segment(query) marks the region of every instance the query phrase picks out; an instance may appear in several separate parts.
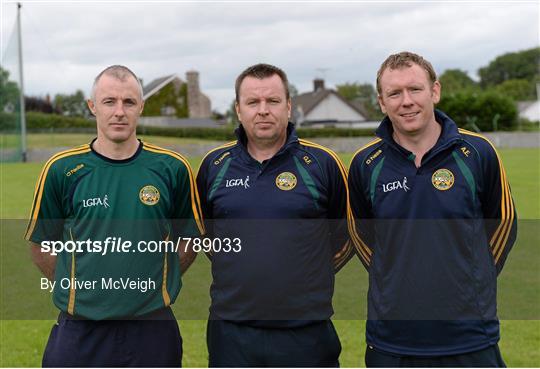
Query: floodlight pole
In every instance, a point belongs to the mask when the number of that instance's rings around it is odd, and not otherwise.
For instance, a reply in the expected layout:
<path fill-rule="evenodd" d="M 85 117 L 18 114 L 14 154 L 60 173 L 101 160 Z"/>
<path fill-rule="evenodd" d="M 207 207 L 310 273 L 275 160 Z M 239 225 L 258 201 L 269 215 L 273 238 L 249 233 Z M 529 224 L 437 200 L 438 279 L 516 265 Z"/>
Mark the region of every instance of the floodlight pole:
<path fill-rule="evenodd" d="M 23 162 L 27 162 L 26 128 L 25 104 L 24 97 L 23 68 L 22 45 L 21 20 L 20 11 L 22 4 L 17 2 L 17 21 L 18 43 L 18 54 L 19 70 L 20 92 L 20 109 L 21 131 L 21 158 Z"/>

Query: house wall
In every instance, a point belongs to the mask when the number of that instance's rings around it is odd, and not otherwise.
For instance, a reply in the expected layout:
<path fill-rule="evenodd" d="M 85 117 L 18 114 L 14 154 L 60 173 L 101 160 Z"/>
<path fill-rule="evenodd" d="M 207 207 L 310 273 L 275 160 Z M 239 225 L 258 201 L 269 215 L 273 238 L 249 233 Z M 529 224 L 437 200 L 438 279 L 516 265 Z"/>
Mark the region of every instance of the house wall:
<path fill-rule="evenodd" d="M 336 96 L 332 94 L 330 94 L 314 108 L 314 109 L 304 116 L 304 120 L 327 120 L 350 121 L 363 121 L 366 119 Z"/>
<path fill-rule="evenodd" d="M 188 109 L 186 101 L 187 95 L 182 80 L 176 79 L 169 83 L 156 93 L 148 98 L 145 102 L 143 113 L 142 116 L 174 116 L 178 118 L 188 118 Z"/>
<path fill-rule="evenodd" d="M 536 101 L 523 111 L 519 113 L 520 117 L 525 118 L 531 121 L 540 121 L 540 102 Z"/>

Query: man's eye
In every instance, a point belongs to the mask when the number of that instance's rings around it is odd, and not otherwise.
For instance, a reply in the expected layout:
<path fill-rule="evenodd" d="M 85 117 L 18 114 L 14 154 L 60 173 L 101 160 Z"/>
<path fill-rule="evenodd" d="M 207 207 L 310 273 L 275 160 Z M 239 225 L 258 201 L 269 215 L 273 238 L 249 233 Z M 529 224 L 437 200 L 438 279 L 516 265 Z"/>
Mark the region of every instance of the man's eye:
<path fill-rule="evenodd" d="M 399 96 L 399 92 L 391 92 L 393 93 L 389 93 L 388 96 L 389 97 L 395 97 Z"/>
<path fill-rule="evenodd" d="M 112 100 L 106 100 L 103 102 L 104 104 L 109 106 L 114 105 L 114 101 Z"/>
<path fill-rule="evenodd" d="M 252 106 L 256 105 L 256 101 L 248 101 L 247 104 L 248 106 Z"/>
<path fill-rule="evenodd" d="M 269 103 L 273 105 L 276 105 L 280 103 L 280 101 L 278 100 L 270 100 L 270 101 Z"/>

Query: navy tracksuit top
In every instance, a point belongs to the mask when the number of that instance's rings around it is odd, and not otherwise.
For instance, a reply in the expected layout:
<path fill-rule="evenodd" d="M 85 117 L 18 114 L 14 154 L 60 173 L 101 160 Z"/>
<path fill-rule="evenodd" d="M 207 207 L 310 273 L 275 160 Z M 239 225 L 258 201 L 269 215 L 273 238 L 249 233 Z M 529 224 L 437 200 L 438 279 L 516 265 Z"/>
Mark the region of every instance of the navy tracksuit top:
<path fill-rule="evenodd" d="M 515 210 L 505 172 L 500 159 L 493 146 L 480 135 L 457 128 L 456 124 L 442 112 L 435 110 L 435 118 L 442 127 L 441 135 L 433 148 L 424 155 L 419 169 L 415 166 L 413 154 L 397 144 L 392 137 L 392 124 L 388 118 L 384 119 L 375 134 L 379 137 L 359 150 L 353 158 L 348 179 L 352 212 L 352 236 L 358 253 L 369 272 L 367 343 L 381 350 L 401 355 L 426 356 L 451 355 L 479 350 L 496 343 L 499 338 L 499 326 L 496 313 L 496 279 L 515 240 L 517 227 Z"/>
<path fill-rule="evenodd" d="M 209 236 L 217 238 L 240 238 L 242 247 L 240 252 L 214 252 L 211 256 L 213 281 L 211 288 L 210 318 L 235 321 L 262 327 L 286 327 L 307 325 L 311 321 L 328 319 L 333 313 L 331 301 L 334 287 L 334 273 L 355 253 L 348 239 L 346 213 L 347 205 L 346 170 L 333 152 L 317 144 L 298 139 L 293 125 L 288 123 L 286 143 L 272 158 L 261 163 L 252 158 L 246 149 L 246 134 L 241 125 L 236 132 L 239 140 L 213 150 L 204 158 L 198 173 L 197 182 L 204 217 L 207 223 Z"/>

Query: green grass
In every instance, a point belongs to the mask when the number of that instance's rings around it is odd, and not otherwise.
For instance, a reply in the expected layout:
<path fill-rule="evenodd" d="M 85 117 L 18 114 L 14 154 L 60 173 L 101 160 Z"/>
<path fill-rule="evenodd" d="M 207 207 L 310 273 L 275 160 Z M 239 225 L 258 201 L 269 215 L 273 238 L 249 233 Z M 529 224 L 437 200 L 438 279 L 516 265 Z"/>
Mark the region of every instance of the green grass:
<path fill-rule="evenodd" d="M 499 312 L 504 319 L 501 323 L 501 350 L 507 365 L 515 367 L 540 367 L 540 263 L 538 221 L 540 217 L 540 149 L 513 149 L 500 151 L 509 177 L 520 218 L 529 220 L 521 222 L 519 238 L 499 279 Z M 55 311 L 48 293 L 34 294 L 39 273 L 30 261 L 26 244 L 20 239 L 25 227 L 25 221 L 5 220 L 1 222 L 0 272 L 2 317 L 0 321 L 0 367 L 13 366 L 17 367 L 40 366 L 42 353 L 54 319 Z M 364 365 L 363 355 L 365 347 L 365 303 L 367 288 L 367 274 L 355 257 L 337 276 L 334 302 L 336 313 L 334 321 L 343 346 L 340 360 L 343 367 L 358 367 Z M 207 355 L 205 339 L 207 307 L 209 303 L 208 291 L 210 283 L 209 261 L 202 254 L 184 277 L 184 287 L 174 309 L 179 320 L 184 341 L 184 366 L 203 367 L 207 365 Z M 18 164 L 2 164 L 0 171 L 0 215 L 2 219 L 24 219 L 28 214 L 36 180 L 42 163 Z M 30 310 L 38 320 L 24 320 Z M 201 158 L 191 158 L 191 163 L 196 169 Z M 341 156 L 348 166 L 350 154 Z"/>

